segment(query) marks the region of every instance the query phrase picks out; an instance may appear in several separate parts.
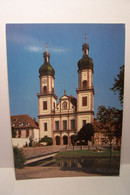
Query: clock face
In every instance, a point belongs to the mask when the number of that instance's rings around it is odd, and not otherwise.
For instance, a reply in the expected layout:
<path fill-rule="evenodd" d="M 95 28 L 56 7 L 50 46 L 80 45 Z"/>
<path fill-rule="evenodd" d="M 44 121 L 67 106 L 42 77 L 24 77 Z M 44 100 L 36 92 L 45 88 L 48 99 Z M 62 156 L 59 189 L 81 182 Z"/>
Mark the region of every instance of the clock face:
<path fill-rule="evenodd" d="M 43 79 L 43 84 L 44 84 L 48 81 L 46 79 Z"/>

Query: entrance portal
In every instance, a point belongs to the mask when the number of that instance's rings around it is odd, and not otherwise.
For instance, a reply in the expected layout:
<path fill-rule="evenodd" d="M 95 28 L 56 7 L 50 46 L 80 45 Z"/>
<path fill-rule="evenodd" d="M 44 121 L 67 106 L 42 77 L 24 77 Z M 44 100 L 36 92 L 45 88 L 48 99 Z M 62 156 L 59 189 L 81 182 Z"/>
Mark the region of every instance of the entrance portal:
<path fill-rule="evenodd" d="M 66 145 L 68 144 L 68 137 L 67 136 L 63 136 L 63 144 Z"/>
<path fill-rule="evenodd" d="M 56 145 L 60 145 L 60 137 L 58 136 L 56 136 Z"/>

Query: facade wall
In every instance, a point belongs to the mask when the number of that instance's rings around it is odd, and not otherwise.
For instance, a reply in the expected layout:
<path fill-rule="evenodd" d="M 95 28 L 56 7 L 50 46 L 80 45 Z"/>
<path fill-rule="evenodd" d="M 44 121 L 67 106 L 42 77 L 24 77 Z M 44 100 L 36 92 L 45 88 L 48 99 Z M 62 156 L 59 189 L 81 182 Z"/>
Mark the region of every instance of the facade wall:
<path fill-rule="evenodd" d="M 48 87 L 47 88 L 47 91 L 50 92 L 52 92 L 52 88 L 54 88 L 54 78 L 51 76 L 48 75 L 46 76 L 47 75 L 40 77 L 40 92 L 42 95 L 44 86 Z"/>
<path fill-rule="evenodd" d="M 70 102 L 69 97 L 65 96 L 63 96 L 60 100 L 60 101 L 56 107 L 55 110 L 55 114 L 64 114 L 71 113 L 75 113 L 75 106 Z M 64 103 L 66 103 L 66 108 L 64 108 Z"/>
<path fill-rule="evenodd" d="M 32 128 L 30 129 L 26 128 L 28 129 L 20 129 L 16 130 L 16 138 L 20 137 L 19 136 L 19 133 L 18 133 L 20 130 L 21 134 L 20 138 L 26 138 L 26 131 L 29 131 L 29 136 L 27 137 L 32 137 L 30 136 L 34 137 L 33 134 L 33 129 Z"/>
<path fill-rule="evenodd" d="M 78 114 L 77 117 L 77 131 L 78 131 L 82 128 L 83 124 L 83 121 L 86 121 L 86 124 L 89 123 L 93 122 L 91 120 L 91 114 Z"/>
<path fill-rule="evenodd" d="M 39 129 L 33 129 L 33 131 L 34 141 L 38 142 L 39 140 Z"/>
<path fill-rule="evenodd" d="M 51 117 L 42 117 L 44 118 L 40 118 L 39 121 L 40 136 L 40 139 L 45 136 L 52 137 L 52 122 Z M 45 130 L 45 122 L 47 125 L 47 130 Z"/>
<path fill-rule="evenodd" d="M 51 109 L 52 111 L 51 106 L 52 99 L 51 101 L 51 96 L 43 96 L 38 99 L 39 103 L 39 115 L 44 115 L 47 114 L 45 115 L 51 114 Z M 43 110 L 43 102 L 46 101 L 47 103 L 47 109 L 45 110 Z"/>
<path fill-rule="evenodd" d="M 12 138 L 12 142 L 13 146 L 17 146 L 19 148 L 23 147 L 27 144 L 26 143 L 29 145 L 29 141 L 30 143 L 29 138 Z"/>
<path fill-rule="evenodd" d="M 77 106 L 77 110 L 78 112 L 83 111 L 92 111 L 93 109 L 93 93 L 90 91 L 85 91 L 87 92 L 82 92 L 77 94 L 77 99 L 78 103 Z M 82 106 L 82 99 L 83 97 L 87 97 L 87 106 Z"/>

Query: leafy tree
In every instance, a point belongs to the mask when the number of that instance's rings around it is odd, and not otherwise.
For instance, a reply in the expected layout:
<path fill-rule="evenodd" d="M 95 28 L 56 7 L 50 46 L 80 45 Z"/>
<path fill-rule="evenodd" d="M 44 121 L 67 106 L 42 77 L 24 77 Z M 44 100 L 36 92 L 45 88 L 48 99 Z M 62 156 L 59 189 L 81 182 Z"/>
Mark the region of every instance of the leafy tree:
<path fill-rule="evenodd" d="M 12 134 L 12 138 L 15 138 L 16 136 L 16 129 L 15 131 L 14 127 L 11 127 Z"/>
<path fill-rule="evenodd" d="M 78 140 L 78 136 L 77 135 L 73 135 L 71 140 L 73 147 Z"/>
<path fill-rule="evenodd" d="M 117 145 L 119 141 L 120 143 L 122 132 L 122 124 L 123 114 L 123 110 L 118 110 L 117 115 L 117 119 L 114 124 L 115 126 L 115 135 L 117 139 Z"/>
<path fill-rule="evenodd" d="M 114 78 L 114 83 L 112 88 L 109 88 L 116 93 L 119 93 L 119 100 L 121 104 L 122 107 L 124 95 L 124 65 L 120 67 L 120 70 L 119 75 L 118 73 L 116 78 Z"/>
<path fill-rule="evenodd" d="M 53 143 L 53 141 L 51 137 L 45 136 L 42 138 L 41 139 L 39 142 L 46 142 L 48 146 L 49 145 L 52 145 Z"/>
<path fill-rule="evenodd" d="M 23 168 L 24 166 L 25 161 L 26 163 L 26 158 L 24 154 L 22 149 L 20 149 L 17 147 L 13 147 L 14 159 L 15 168 Z"/>
<path fill-rule="evenodd" d="M 77 135 L 79 141 L 81 141 L 79 142 L 85 141 L 86 145 L 88 142 L 88 141 L 92 141 L 92 137 L 94 136 L 94 128 L 92 124 L 88 123 L 86 124 L 82 127 L 78 133 L 78 137 Z"/>
<path fill-rule="evenodd" d="M 104 134 L 110 145 L 110 156 L 111 158 L 112 142 L 116 135 L 119 123 L 119 112 L 121 112 L 117 109 L 113 107 L 112 108 L 110 107 L 106 108 L 105 106 L 99 106 L 97 115 L 97 119 L 99 122 L 99 129 L 101 129 Z M 117 128 L 116 126 L 117 124 Z"/>

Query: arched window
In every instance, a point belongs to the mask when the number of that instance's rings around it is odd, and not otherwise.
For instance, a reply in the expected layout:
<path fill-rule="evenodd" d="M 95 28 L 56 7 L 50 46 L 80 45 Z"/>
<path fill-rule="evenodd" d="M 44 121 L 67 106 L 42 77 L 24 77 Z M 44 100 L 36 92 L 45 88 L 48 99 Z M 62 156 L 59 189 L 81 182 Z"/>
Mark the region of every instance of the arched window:
<path fill-rule="evenodd" d="M 83 89 L 86 89 L 87 87 L 87 80 L 84 80 L 83 83 Z"/>
<path fill-rule="evenodd" d="M 56 136 L 55 140 L 56 138 L 56 145 L 60 145 L 60 137 L 58 136 Z"/>
<path fill-rule="evenodd" d="M 47 91 L 47 86 L 44 86 L 43 89 L 43 93 L 46 93 Z"/>

